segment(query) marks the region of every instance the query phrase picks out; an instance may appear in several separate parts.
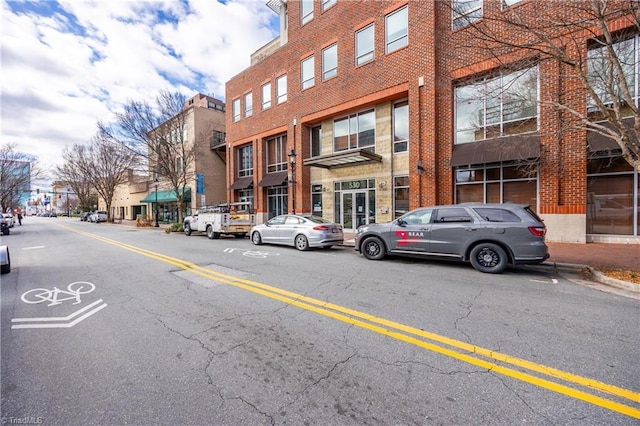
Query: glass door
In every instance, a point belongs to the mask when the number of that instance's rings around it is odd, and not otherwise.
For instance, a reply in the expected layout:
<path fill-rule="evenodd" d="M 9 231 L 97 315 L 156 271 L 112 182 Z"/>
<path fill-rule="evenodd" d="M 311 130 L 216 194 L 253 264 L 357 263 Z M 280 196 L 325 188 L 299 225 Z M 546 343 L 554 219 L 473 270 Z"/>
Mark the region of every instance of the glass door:
<path fill-rule="evenodd" d="M 342 191 L 341 222 L 345 232 L 354 232 L 360 226 L 369 223 L 369 216 L 367 212 L 369 212 L 367 192 L 366 190 L 359 190 L 357 191 Z"/>

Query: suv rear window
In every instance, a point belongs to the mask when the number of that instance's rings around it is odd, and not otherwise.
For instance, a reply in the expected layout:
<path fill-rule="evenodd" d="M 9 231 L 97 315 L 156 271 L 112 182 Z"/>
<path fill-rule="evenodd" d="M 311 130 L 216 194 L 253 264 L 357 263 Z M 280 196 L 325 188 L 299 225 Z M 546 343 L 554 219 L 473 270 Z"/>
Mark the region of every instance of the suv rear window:
<path fill-rule="evenodd" d="M 540 222 L 542 223 L 543 221 L 536 213 L 536 212 L 531 209 L 530 206 L 528 206 L 524 208 L 525 211 L 535 219 Z"/>
<path fill-rule="evenodd" d="M 521 222 L 520 218 L 514 213 L 510 211 L 505 209 L 495 208 L 486 208 L 475 208 L 474 210 L 484 219 L 490 222 Z"/>

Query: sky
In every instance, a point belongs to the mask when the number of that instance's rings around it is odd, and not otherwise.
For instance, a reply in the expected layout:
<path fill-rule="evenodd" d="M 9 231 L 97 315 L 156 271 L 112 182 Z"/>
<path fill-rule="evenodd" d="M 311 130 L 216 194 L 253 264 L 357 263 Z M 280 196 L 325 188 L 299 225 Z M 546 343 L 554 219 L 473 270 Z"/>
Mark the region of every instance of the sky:
<path fill-rule="evenodd" d="M 278 16 L 266 6 L 267 0 L 174 0 L 156 1 L 112 0 L 27 1 L 1 0 L 2 4 L 0 23 L 1 45 L 0 60 L 1 104 L 0 143 L 15 142 L 18 152 L 36 156 L 41 166 L 51 168 L 61 163 L 63 149 L 76 143 L 87 144 L 96 133 L 98 120 L 106 123 L 113 122 L 115 113 L 130 101 L 153 101 L 161 90 L 178 91 L 188 98 L 200 92 L 224 100 L 224 83 L 249 66 L 251 54 L 278 36 L 279 29 Z"/>

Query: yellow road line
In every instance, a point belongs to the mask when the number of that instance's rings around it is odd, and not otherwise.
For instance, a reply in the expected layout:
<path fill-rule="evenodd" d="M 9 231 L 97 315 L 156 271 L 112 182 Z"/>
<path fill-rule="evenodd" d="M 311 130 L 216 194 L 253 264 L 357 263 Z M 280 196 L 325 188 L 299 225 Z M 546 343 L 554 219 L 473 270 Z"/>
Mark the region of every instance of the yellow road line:
<path fill-rule="evenodd" d="M 636 403 L 640 403 L 640 393 L 615 386 L 487 349 L 374 316 L 338 305 L 315 299 L 275 287 L 225 274 L 201 267 L 193 263 L 93 234 L 71 228 L 66 228 L 75 232 L 175 266 L 198 275 L 240 288 L 328 317 L 412 344 L 482 368 L 605 408 L 636 418 L 640 418 L 640 409 L 616 402 L 551 381 L 471 356 L 478 355 L 588 388 L 597 391 L 624 398 Z M 468 352 L 460 353 L 398 332 L 400 331 Z"/>

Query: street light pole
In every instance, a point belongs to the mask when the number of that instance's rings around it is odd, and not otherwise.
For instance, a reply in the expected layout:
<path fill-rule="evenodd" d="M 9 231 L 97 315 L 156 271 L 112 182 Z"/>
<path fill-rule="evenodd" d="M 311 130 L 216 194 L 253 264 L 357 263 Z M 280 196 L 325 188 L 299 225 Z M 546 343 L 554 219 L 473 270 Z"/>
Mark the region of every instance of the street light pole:
<path fill-rule="evenodd" d="M 296 199 L 295 201 L 296 191 L 295 185 L 296 183 L 295 176 L 296 154 L 294 149 L 291 149 L 290 153 L 288 155 L 290 161 L 291 169 L 291 175 L 292 197 L 292 207 L 293 205 L 292 212 L 294 214 L 296 214 L 295 208 L 296 206 Z"/>
<path fill-rule="evenodd" d="M 155 222 L 154 227 L 159 227 L 158 218 L 158 179 L 156 176 L 155 181 Z"/>

